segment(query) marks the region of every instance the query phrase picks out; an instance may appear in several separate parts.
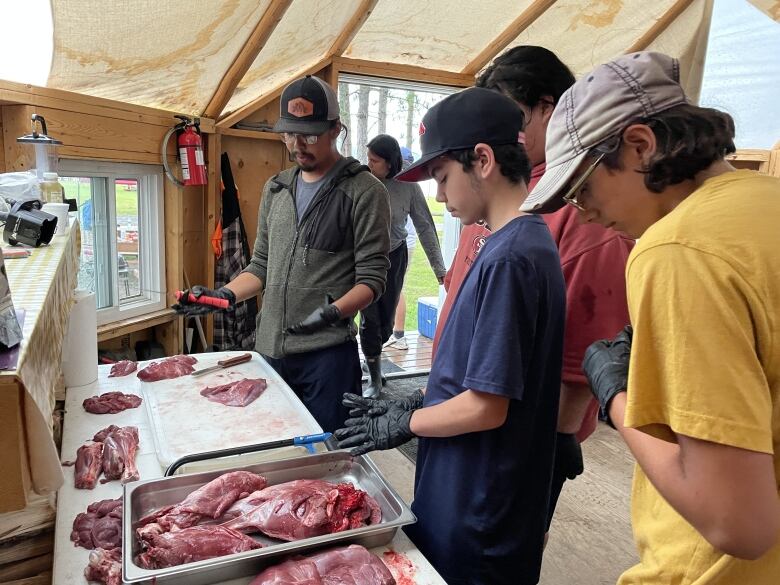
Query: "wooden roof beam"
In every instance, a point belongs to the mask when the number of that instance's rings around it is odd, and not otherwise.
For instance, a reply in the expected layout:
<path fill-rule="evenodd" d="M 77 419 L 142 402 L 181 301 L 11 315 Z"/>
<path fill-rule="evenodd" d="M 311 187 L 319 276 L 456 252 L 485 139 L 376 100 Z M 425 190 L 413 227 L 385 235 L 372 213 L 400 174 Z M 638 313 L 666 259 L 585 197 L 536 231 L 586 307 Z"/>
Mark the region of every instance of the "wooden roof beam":
<path fill-rule="evenodd" d="M 493 59 L 555 3 L 556 0 L 535 0 L 532 4 L 527 7 L 516 19 L 463 68 L 461 73 L 474 76 L 480 71 Z"/>
<path fill-rule="evenodd" d="M 238 85 L 271 36 L 291 4 L 293 0 L 272 0 L 268 7 L 232 64 L 226 72 L 204 111 L 203 116 L 214 118 L 220 114 L 229 101 Z"/>
<path fill-rule="evenodd" d="M 365 23 L 373 11 L 379 0 L 363 0 L 357 9 L 331 47 L 328 53 L 329 56 L 341 56 Z"/>
<path fill-rule="evenodd" d="M 218 120 L 216 124 L 218 129 L 229 128 L 258 110 L 278 97 L 286 86 L 293 80 L 308 75 L 313 74 L 321 70 L 331 64 L 331 57 L 326 57 L 311 65 L 305 67 L 298 70 L 287 79 L 279 83 L 267 92 L 259 96 L 254 100 L 231 113 Z"/>
<path fill-rule="evenodd" d="M 625 51 L 625 53 L 631 53 L 646 50 L 649 45 L 673 22 L 692 4 L 693 0 L 677 0 L 646 32 Z"/>

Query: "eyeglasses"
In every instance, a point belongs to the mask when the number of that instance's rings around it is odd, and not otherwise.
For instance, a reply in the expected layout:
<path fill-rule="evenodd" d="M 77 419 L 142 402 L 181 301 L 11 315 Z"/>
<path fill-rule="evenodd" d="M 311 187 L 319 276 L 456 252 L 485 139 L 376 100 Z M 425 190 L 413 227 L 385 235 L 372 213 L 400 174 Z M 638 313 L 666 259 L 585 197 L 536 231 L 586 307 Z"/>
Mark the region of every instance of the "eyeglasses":
<path fill-rule="evenodd" d="M 299 137 L 306 145 L 313 145 L 317 142 L 320 135 L 303 134 L 293 133 L 288 133 L 284 132 L 286 133 L 281 133 L 282 140 L 286 143 L 294 143 Z"/>
<path fill-rule="evenodd" d="M 571 205 L 580 211 L 587 211 L 583 204 L 576 198 L 579 192 L 606 155 L 606 152 L 601 152 L 595 160 L 585 171 L 575 183 L 567 192 L 563 197 L 564 202 Z"/>

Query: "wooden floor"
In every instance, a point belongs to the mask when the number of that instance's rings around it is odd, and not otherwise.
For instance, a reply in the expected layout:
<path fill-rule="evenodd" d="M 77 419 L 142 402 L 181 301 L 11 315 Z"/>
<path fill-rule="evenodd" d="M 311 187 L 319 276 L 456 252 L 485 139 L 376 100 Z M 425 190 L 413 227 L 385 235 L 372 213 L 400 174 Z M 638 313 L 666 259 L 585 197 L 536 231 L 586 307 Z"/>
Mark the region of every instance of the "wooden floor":
<path fill-rule="evenodd" d="M 601 423 L 596 433 L 584 443 L 585 473 L 575 480 L 566 484 L 558 505 L 551 530 L 549 543 L 544 556 L 540 585 L 614 585 L 622 572 L 635 563 L 637 558 L 630 528 L 629 507 L 631 476 L 633 469 L 633 459 L 617 433 Z M 394 450 L 373 452 L 370 456 L 390 482 L 405 500 L 411 501 L 413 493 L 414 465 L 395 448 Z"/>
<path fill-rule="evenodd" d="M 403 370 L 402 372 L 395 372 L 385 373 L 388 378 L 428 373 L 430 370 L 432 358 L 432 340 L 422 335 L 416 332 L 406 332 L 405 336 L 408 344 L 408 349 L 404 350 L 397 349 L 392 347 L 384 349 L 382 353 L 382 358 L 388 360 Z M 360 359 L 363 360 L 363 353 L 360 349 Z"/>

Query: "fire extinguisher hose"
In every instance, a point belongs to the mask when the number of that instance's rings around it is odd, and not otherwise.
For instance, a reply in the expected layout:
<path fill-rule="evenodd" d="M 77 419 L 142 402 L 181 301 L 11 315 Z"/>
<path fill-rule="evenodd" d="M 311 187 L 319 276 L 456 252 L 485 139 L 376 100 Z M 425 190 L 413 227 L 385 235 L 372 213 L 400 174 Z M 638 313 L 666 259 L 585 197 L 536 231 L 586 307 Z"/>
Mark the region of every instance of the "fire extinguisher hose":
<path fill-rule="evenodd" d="M 167 151 L 169 141 L 172 135 L 178 131 L 181 127 L 181 125 L 176 125 L 167 131 L 162 141 L 161 154 L 165 175 L 171 182 L 180 187 L 184 187 L 185 186 L 184 182 L 177 178 L 173 173 L 169 165 Z"/>

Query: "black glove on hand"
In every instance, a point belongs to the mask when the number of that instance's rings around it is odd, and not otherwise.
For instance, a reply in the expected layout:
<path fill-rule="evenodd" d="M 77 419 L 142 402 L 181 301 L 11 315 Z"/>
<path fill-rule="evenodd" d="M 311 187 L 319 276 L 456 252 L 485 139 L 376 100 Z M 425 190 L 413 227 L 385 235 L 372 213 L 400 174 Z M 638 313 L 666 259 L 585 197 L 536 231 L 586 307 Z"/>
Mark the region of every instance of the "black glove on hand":
<path fill-rule="evenodd" d="M 287 328 L 286 332 L 290 334 L 310 334 L 330 326 L 341 320 L 341 311 L 332 303 L 331 299 L 326 299 L 325 303 L 314 311 L 302 321 L 292 326 Z"/>
<path fill-rule="evenodd" d="M 365 416 L 347 419 L 344 428 L 336 430 L 334 434 L 338 442 L 338 448 L 343 449 L 351 448 L 350 452 L 354 457 L 375 450 L 385 450 L 397 447 L 405 443 L 415 436 L 410 429 L 410 421 L 413 411 L 404 409 L 399 404 L 388 400 L 387 411 L 381 415 L 373 417 Z"/>
<path fill-rule="evenodd" d="M 388 410 L 391 404 L 396 405 L 405 410 L 412 411 L 422 407 L 424 398 L 423 390 L 417 390 L 407 397 L 400 400 L 390 400 L 366 398 L 350 393 L 345 393 L 343 396 L 342 404 L 348 408 L 350 417 L 356 418 L 364 416 L 371 418 L 385 414 Z"/>
<path fill-rule="evenodd" d="M 583 365 L 583 369 L 593 393 L 600 405 L 602 417 L 612 426 L 614 426 L 609 418 L 609 404 L 616 394 L 626 391 L 629 362 L 633 330 L 628 324 L 612 341 L 605 340 L 597 341 L 590 345 L 585 354 Z"/>
<path fill-rule="evenodd" d="M 175 304 L 171 307 L 178 313 L 188 316 L 193 316 L 207 314 L 213 312 L 225 310 L 232 310 L 235 308 L 236 300 L 235 294 L 230 290 L 224 287 L 214 290 L 199 285 L 195 285 L 192 289 L 182 291 L 183 293 L 177 304 Z M 204 296 L 229 300 L 229 308 L 223 309 L 209 305 L 194 303 L 189 300 L 189 294 L 199 297 Z"/>
<path fill-rule="evenodd" d="M 555 474 L 564 476 L 571 481 L 584 472 L 584 462 L 581 447 L 574 434 L 562 433 L 558 432 L 556 440 L 555 462 L 554 464 Z"/>

